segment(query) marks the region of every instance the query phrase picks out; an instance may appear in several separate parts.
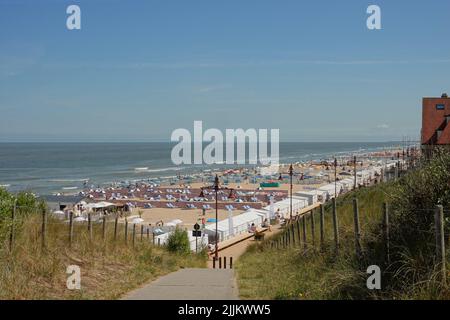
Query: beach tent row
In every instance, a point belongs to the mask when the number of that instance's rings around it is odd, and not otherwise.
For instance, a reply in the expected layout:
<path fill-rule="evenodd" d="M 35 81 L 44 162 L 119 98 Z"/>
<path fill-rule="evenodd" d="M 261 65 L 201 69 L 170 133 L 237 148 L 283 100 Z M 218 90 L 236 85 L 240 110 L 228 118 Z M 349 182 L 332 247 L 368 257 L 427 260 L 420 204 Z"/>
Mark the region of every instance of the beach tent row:
<path fill-rule="evenodd" d="M 294 194 L 297 196 L 302 197 L 307 199 L 309 205 L 313 205 L 313 204 L 318 202 L 323 203 L 335 197 L 337 191 L 337 195 L 350 191 L 354 185 L 354 177 L 349 177 L 344 179 L 334 182 L 321 186 L 316 189 L 299 191 Z M 381 175 L 382 171 L 382 166 L 375 166 L 374 168 L 362 170 L 357 172 L 356 183 L 361 184 L 375 177 L 375 175 Z"/>
<path fill-rule="evenodd" d="M 275 214 L 279 214 L 283 217 L 285 218 L 289 216 L 290 214 L 290 198 L 286 198 L 286 199 L 276 202 L 271 205 L 264 207 L 264 210 L 269 211 L 273 211 L 272 214 L 271 218 L 275 218 L 274 217 Z M 309 205 L 308 200 L 307 198 L 301 196 L 295 195 L 293 195 L 292 200 L 292 209 L 293 213 L 306 207 Z"/>
<path fill-rule="evenodd" d="M 260 226 L 267 217 L 267 211 L 263 210 L 251 209 L 238 215 L 227 218 L 229 219 L 222 220 L 217 223 L 219 242 L 226 240 L 243 233 L 248 232 L 248 226 L 254 223 L 256 226 Z M 208 235 L 213 239 L 215 238 L 216 223 L 205 225 L 204 233 Z"/>

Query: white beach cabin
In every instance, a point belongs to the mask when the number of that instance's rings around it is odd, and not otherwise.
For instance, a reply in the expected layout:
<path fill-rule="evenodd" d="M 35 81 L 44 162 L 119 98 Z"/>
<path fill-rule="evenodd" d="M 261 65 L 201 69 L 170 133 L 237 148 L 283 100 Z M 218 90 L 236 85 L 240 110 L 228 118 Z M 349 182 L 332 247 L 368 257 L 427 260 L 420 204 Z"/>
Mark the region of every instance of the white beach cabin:
<path fill-rule="evenodd" d="M 273 209 L 275 214 L 279 213 L 284 218 L 285 218 L 289 217 L 290 213 L 290 198 L 286 198 L 273 204 Z M 294 215 L 298 210 L 299 210 L 304 208 L 308 206 L 308 199 L 304 197 L 297 196 L 293 196 L 292 199 L 292 210 Z M 270 212 L 271 206 L 270 205 L 265 207 L 264 206 L 264 210 L 269 210 Z"/>
<path fill-rule="evenodd" d="M 262 224 L 268 213 L 264 210 L 251 209 L 243 213 L 232 217 L 232 233 L 229 223 L 229 219 L 222 220 L 217 223 L 218 231 L 219 242 L 227 240 L 235 236 L 248 232 L 248 226 L 254 223 L 258 227 Z M 216 227 L 216 223 L 206 225 L 204 230 L 205 234 L 209 235 L 213 240 L 215 236 Z"/>
<path fill-rule="evenodd" d="M 301 191 L 295 192 L 294 195 L 299 197 L 306 198 L 308 201 L 308 205 L 312 205 L 318 202 L 318 191 L 316 190 L 303 190 Z"/>

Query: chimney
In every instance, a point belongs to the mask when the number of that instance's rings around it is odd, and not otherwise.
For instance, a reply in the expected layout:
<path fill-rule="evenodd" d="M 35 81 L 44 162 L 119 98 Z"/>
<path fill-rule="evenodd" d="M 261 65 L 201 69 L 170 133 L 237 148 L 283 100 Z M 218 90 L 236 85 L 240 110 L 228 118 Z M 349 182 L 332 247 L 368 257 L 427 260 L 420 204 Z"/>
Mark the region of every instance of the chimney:
<path fill-rule="evenodd" d="M 448 98 L 448 97 L 447 93 L 443 93 L 441 97 L 442 98 Z"/>

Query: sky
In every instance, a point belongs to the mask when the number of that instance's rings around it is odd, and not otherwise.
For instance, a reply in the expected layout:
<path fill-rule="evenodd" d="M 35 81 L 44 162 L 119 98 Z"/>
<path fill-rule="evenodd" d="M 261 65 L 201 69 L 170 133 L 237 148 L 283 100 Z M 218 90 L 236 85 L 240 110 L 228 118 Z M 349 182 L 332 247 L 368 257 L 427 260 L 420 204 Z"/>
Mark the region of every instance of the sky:
<path fill-rule="evenodd" d="M 184 127 L 192 132 L 194 120 L 202 120 L 204 128 L 233 129 L 239 128 L 280 129 L 280 141 L 381 141 L 402 140 L 405 135 L 416 140 L 420 136 L 422 96 L 437 96 L 450 91 L 450 18 L 450 4 L 449 0 L 407 1 L 317 0 L 313 1 L 289 0 L 178 0 L 95 0 L 83 1 L 43 0 L 0 0 L 0 141 L 169 141 L 173 130 Z M 81 30 L 68 30 L 66 26 L 66 8 L 72 4 L 80 5 L 81 13 Z M 381 8 L 382 30 L 369 30 L 366 25 L 367 7 L 373 3 Z"/>

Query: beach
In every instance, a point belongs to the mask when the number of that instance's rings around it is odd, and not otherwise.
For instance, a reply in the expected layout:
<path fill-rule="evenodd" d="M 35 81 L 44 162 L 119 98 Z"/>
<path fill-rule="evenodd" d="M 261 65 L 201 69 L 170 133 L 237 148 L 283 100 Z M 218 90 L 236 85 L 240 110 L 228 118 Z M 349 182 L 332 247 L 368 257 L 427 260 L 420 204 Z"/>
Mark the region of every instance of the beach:
<path fill-rule="evenodd" d="M 140 181 L 133 183 L 116 183 L 109 186 L 85 189 L 80 193 L 87 202 L 103 202 L 117 206 L 118 210 L 126 212 L 121 220 L 139 218 L 139 224 L 153 229 L 157 226 L 178 226 L 188 230 L 192 229 L 194 224 L 198 223 L 204 227 L 209 224 L 214 224 L 216 218 L 214 193 L 210 189 L 217 174 L 221 188 L 218 195 L 218 220 L 223 221 L 251 210 L 267 210 L 271 200 L 275 203 L 280 203 L 289 198 L 291 188 L 289 172 L 289 164 L 280 164 L 273 173 L 266 167 L 247 168 L 239 167 L 223 170 L 205 170 L 202 174 L 186 175 L 181 174 L 169 180 Z M 333 196 L 335 174 L 342 192 L 350 191 L 354 186 L 354 175 L 356 169 L 358 186 L 368 185 L 382 180 L 383 168 L 388 171 L 388 167 L 392 169 L 401 159 L 397 157 L 404 152 L 400 149 L 393 149 L 388 151 L 360 154 L 355 167 L 352 154 L 340 155 L 335 169 L 333 159 L 293 163 L 292 192 L 298 203 L 304 195 L 328 186 L 329 194 L 315 201 L 324 202 Z M 74 210 L 77 215 L 86 214 L 86 210 L 82 211 Z M 305 200 L 304 204 L 297 204 L 296 209 L 309 204 Z M 265 187 L 260 187 L 265 183 L 270 183 Z"/>

